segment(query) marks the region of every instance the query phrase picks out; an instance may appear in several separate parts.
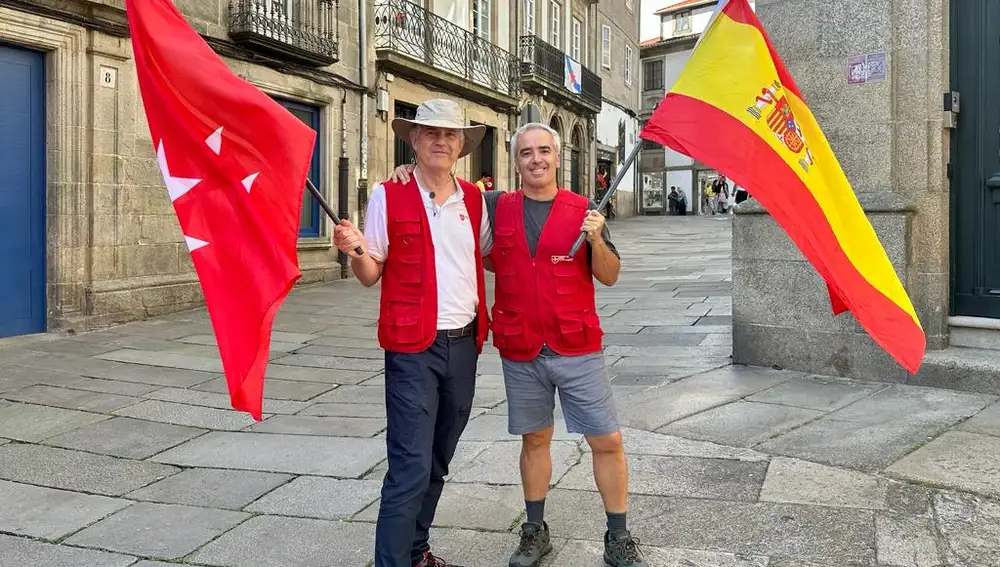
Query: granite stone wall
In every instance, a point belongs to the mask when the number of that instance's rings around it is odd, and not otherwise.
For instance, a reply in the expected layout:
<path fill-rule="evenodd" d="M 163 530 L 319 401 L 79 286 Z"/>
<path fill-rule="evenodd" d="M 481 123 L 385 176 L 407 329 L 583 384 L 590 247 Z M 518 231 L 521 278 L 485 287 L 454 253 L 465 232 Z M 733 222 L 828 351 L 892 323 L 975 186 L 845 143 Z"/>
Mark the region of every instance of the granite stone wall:
<path fill-rule="evenodd" d="M 929 349 L 942 349 L 947 343 L 949 256 L 949 199 L 945 168 L 948 158 L 948 131 L 942 125 L 941 93 L 948 91 L 948 0 L 757 0 L 757 13 L 824 131 L 913 302 L 926 333 Z M 848 312 L 833 318 L 825 284 L 768 214 L 754 201 L 737 207 L 733 235 L 733 310 L 734 362 L 861 378 L 903 380 L 906 373 L 871 340 Z M 848 59 L 872 54 L 887 61 L 885 78 L 849 85 Z"/>
<path fill-rule="evenodd" d="M 158 168 L 138 88 L 130 40 L 61 18 L 55 9 L 85 14 L 89 4 L 99 5 L 103 20 L 124 24 L 123 0 L 73 0 L 52 7 L 53 18 L 0 7 L 0 42 L 46 51 L 48 116 L 47 155 L 48 264 L 49 328 L 84 329 L 201 306 L 203 297 Z M 350 165 L 350 211 L 357 211 L 357 187 L 360 171 L 361 96 L 358 91 L 226 57 L 231 70 L 269 94 L 321 107 L 322 189 L 333 207 L 337 207 L 338 162 L 344 137 Z M 326 224 L 321 237 L 300 240 L 299 259 L 305 283 L 340 277 L 337 251 L 332 246 L 330 224 Z M 358 28 L 356 3 L 340 2 L 340 61 L 322 71 L 338 74 L 347 82 L 358 83 Z M 196 30 L 215 39 L 227 40 L 229 0 L 174 0 Z M 101 80 L 108 71 L 116 77 L 110 85 Z M 341 134 L 341 115 L 346 119 L 346 135 Z"/>

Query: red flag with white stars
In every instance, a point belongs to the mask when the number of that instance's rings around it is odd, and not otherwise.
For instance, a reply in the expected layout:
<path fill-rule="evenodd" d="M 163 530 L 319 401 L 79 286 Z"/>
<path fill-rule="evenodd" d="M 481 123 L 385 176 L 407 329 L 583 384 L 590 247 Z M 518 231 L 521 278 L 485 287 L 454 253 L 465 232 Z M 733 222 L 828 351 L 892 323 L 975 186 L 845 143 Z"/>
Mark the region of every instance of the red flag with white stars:
<path fill-rule="evenodd" d="M 200 282 L 217 340 L 233 409 L 249 412 L 257 421 L 262 417 L 263 380 L 268 360 L 272 323 L 280 305 L 300 275 L 296 247 L 303 190 L 316 136 L 314 131 L 252 85 L 237 77 L 203 40 L 169 0 L 125 0 L 141 94 L 158 163 Z"/>

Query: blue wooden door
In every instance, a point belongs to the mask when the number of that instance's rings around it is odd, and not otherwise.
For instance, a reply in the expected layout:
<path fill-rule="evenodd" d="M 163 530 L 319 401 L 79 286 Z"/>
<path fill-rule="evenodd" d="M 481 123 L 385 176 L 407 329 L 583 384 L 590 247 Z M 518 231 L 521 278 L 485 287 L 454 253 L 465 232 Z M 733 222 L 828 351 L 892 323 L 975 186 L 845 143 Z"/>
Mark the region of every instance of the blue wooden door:
<path fill-rule="evenodd" d="M 0 338 L 46 331 L 45 153 L 45 100 L 44 57 L 41 53 L 0 45 L 0 92 L 3 100 L 0 104 Z"/>

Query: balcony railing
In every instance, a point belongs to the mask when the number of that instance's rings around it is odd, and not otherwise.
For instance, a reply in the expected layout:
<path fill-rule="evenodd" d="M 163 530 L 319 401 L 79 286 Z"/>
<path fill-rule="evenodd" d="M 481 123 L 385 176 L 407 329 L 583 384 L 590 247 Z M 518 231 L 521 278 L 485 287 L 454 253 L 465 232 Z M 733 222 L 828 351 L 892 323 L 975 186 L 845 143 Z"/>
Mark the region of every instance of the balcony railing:
<path fill-rule="evenodd" d="M 233 41 L 280 58 L 317 66 L 325 66 L 336 62 L 339 58 L 338 45 L 338 0 L 231 0 L 230 7 L 229 34 Z"/>
<path fill-rule="evenodd" d="M 602 104 L 602 83 L 600 77 L 581 64 L 580 93 L 576 93 L 566 88 L 567 66 L 567 54 L 537 36 L 529 35 L 520 37 L 520 65 L 523 82 L 526 88 L 536 85 L 562 97 L 572 103 L 577 103 L 595 112 L 599 112 Z"/>
<path fill-rule="evenodd" d="M 490 89 L 509 98 L 518 99 L 521 91 L 520 77 L 516 57 L 490 40 L 478 36 L 414 3 L 404 0 L 375 0 L 375 47 L 381 58 L 385 54 L 398 54 Z"/>

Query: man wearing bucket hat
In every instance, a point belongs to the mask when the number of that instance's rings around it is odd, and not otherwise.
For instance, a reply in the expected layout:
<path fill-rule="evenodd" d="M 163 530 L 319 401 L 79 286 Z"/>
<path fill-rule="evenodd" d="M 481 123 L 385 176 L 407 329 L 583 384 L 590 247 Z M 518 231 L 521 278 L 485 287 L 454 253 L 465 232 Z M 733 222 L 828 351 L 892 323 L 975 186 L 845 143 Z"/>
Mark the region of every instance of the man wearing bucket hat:
<path fill-rule="evenodd" d="M 451 100 L 435 99 L 421 103 L 413 120 L 395 119 L 391 125 L 396 135 L 411 144 L 416 155 L 416 167 L 407 183 L 387 182 L 375 187 L 369 200 L 364 236 L 346 219 L 334 229 L 336 246 L 351 257 L 351 270 L 362 284 L 369 287 L 382 280 L 378 337 L 385 354 L 385 387 L 388 469 L 384 478 L 375 542 L 375 567 L 445 567 L 449 564 L 429 552 L 429 531 L 458 440 L 469 420 L 474 394 L 477 364 L 488 330 L 482 250 L 489 250 L 493 238 L 484 211 L 484 198 L 476 186 L 453 177 L 456 160 L 472 152 L 484 137 L 485 126 L 466 127 L 460 106 Z"/>

